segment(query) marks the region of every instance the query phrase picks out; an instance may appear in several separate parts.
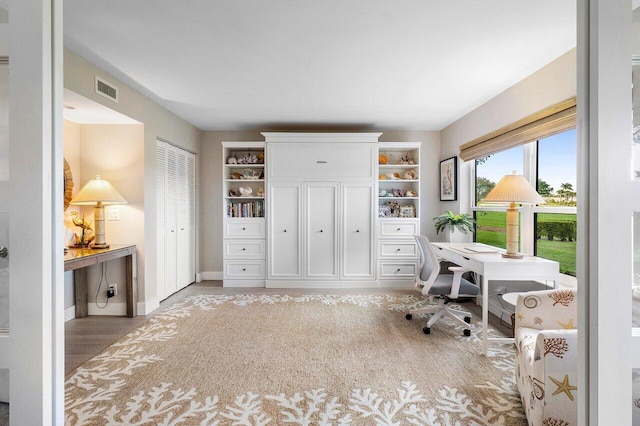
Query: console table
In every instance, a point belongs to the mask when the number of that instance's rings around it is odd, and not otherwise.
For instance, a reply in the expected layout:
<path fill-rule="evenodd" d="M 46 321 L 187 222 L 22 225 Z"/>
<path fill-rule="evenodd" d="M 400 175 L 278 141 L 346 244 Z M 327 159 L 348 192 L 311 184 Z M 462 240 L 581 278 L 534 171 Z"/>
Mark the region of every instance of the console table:
<path fill-rule="evenodd" d="M 136 245 L 117 245 L 113 244 L 110 248 L 102 249 L 80 248 L 69 248 L 64 257 L 64 271 L 74 271 L 75 301 L 75 314 L 76 318 L 88 317 L 87 267 L 93 265 L 124 257 L 126 266 L 126 281 L 125 285 L 126 301 L 126 316 L 131 318 L 136 316 L 137 289 L 134 283 L 137 262 L 136 249 Z"/>
<path fill-rule="evenodd" d="M 520 259 L 503 258 L 501 254 L 504 250 L 478 243 L 432 243 L 437 256 L 466 268 L 481 276 L 482 308 L 482 353 L 486 355 L 489 342 L 506 343 L 514 342 L 512 338 L 488 338 L 488 282 L 493 280 L 510 281 L 557 281 L 559 274 L 559 262 L 533 256 L 525 256 Z M 492 251 L 483 253 L 475 250 L 486 248 Z"/>

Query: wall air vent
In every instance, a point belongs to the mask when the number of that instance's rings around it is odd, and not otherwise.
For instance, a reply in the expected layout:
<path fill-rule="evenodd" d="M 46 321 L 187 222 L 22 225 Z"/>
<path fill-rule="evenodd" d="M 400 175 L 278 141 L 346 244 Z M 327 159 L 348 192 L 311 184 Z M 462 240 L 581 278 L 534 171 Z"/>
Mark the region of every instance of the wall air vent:
<path fill-rule="evenodd" d="M 118 103 L 118 88 L 114 85 L 110 83 L 101 78 L 96 75 L 95 78 L 95 92 L 98 94 L 115 102 Z"/>

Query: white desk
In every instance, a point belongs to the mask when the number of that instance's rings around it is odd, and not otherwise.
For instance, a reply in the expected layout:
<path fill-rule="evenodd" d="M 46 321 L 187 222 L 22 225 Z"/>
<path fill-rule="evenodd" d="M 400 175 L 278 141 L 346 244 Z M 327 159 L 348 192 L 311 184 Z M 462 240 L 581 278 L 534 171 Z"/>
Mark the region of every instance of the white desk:
<path fill-rule="evenodd" d="M 513 342 L 512 338 L 488 338 L 488 282 L 493 280 L 510 281 L 534 280 L 543 281 L 557 281 L 559 274 L 559 266 L 558 262 L 533 256 L 525 256 L 521 259 L 510 259 L 501 257 L 502 250 L 495 248 L 496 252 L 486 253 L 480 253 L 467 249 L 471 247 L 491 247 L 480 243 L 432 243 L 435 249 L 436 255 L 441 258 L 473 271 L 481 276 L 482 306 L 482 353 L 486 355 L 489 341 L 501 343 Z"/>

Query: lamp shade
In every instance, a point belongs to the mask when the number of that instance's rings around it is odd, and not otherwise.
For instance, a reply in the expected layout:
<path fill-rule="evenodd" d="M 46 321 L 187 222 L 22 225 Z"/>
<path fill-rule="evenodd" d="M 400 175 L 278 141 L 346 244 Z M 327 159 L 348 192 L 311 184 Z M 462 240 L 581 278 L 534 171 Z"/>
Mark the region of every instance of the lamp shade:
<path fill-rule="evenodd" d="M 487 195 L 482 201 L 484 202 L 497 203 L 539 204 L 545 204 L 544 200 L 527 180 L 524 176 L 514 174 L 504 176 Z"/>
<path fill-rule="evenodd" d="M 126 204 L 127 202 L 109 182 L 103 179 L 99 175 L 94 179 L 90 180 L 73 198 L 70 204 L 77 205 L 95 205 L 100 204 L 104 205 L 115 204 Z"/>

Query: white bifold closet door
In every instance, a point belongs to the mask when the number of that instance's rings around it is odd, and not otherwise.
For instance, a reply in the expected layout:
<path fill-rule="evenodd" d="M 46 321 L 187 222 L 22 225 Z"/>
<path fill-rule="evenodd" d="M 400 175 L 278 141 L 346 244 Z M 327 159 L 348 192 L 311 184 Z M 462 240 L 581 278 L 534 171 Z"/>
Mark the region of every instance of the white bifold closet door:
<path fill-rule="evenodd" d="M 156 141 L 156 189 L 157 211 L 157 292 L 160 301 L 195 281 L 195 158 L 193 154 L 162 141 Z"/>

